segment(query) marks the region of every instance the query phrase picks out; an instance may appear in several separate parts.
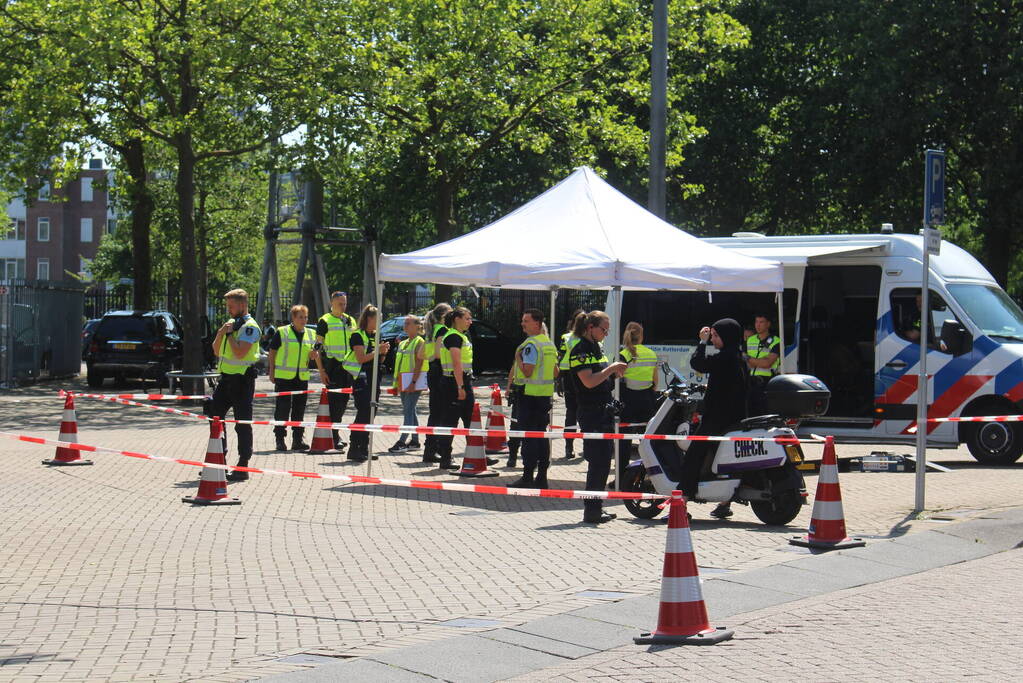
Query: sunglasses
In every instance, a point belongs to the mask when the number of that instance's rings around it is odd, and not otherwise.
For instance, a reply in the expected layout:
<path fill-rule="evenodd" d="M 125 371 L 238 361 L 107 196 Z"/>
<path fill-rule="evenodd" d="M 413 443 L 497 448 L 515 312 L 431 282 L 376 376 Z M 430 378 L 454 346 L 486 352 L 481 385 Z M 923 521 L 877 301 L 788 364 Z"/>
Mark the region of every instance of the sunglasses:
<path fill-rule="evenodd" d="M 336 291 L 330 294 L 331 299 L 335 298 L 342 297 L 347 297 L 347 293 L 344 291 Z"/>

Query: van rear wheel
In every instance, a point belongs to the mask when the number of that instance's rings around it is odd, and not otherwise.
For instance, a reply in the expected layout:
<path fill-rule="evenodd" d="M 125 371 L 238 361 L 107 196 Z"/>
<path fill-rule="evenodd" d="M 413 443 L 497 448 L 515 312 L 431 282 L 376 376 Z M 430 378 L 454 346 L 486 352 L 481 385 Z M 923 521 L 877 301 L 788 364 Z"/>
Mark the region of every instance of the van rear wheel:
<path fill-rule="evenodd" d="M 1015 422 L 984 422 L 971 425 L 965 439 L 968 448 L 972 456 L 980 463 L 991 465 L 1008 465 L 1017 461 L 1023 454 L 1023 423 Z"/>

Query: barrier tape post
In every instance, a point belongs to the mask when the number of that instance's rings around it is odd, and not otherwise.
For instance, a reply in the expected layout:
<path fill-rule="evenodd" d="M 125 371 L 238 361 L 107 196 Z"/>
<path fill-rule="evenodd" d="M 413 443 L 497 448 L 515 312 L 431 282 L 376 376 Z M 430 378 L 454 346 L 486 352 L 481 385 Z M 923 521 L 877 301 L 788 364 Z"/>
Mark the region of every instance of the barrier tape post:
<path fill-rule="evenodd" d="M 64 394 L 65 402 L 59 431 L 58 440 L 67 443 L 78 443 L 76 412 L 72 394 Z M 53 459 L 43 460 L 42 464 L 50 466 L 69 466 L 92 465 L 94 461 L 81 458 L 77 450 L 65 447 L 58 446 Z"/>

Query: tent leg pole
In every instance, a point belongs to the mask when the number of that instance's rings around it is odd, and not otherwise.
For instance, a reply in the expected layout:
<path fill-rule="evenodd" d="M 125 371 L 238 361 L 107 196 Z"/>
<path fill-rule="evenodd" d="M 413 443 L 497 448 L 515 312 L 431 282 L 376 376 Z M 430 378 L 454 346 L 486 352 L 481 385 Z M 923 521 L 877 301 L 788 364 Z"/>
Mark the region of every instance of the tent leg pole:
<path fill-rule="evenodd" d="M 781 292 L 776 295 L 777 303 L 778 331 L 780 350 L 780 357 L 781 361 L 779 367 L 779 374 L 785 374 L 785 359 L 786 349 L 785 345 L 784 324 L 783 297 L 785 292 Z"/>
<path fill-rule="evenodd" d="M 622 288 L 616 285 L 613 289 L 614 295 L 613 299 L 615 311 L 614 309 L 610 349 L 605 349 L 605 353 L 613 354 L 609 362 L 617 362 L 617 341 L 620 337 L 622 306 Z M 616 442 L 612 452 L 615 476 L 615 491 L 621 491 L 622 468 L 618 452 L 622 442 Z M 620 397 L 620 383 L 616 378 L 613 382 L 613 396 L 617 401 Z M 614 433 L 620 432 L 619 424 L 620 420 L 619 416 L 615 415 L 614 420 Z"/>
<path fill-rule="evenodd" d="M 378 311 L 377 316 L 377 323 L 374 335 L 374 347 L 376 351 L 373 361 L 373 372 L 370 384 L 371 391 L 370 398 L 370 423 L 373 424 L 377 415 L 379 381 L 381 361 L 379 352 L 380 338 L 380 330 L 383 314 L 383 283 L 377 280 L 375 290 Z M 374 451 L 374 431 L 368 431 L 368 457 L 366 463 L 366 476 L 371 476 Z M 375 252 L 373 255 L 375 264 Z"/>

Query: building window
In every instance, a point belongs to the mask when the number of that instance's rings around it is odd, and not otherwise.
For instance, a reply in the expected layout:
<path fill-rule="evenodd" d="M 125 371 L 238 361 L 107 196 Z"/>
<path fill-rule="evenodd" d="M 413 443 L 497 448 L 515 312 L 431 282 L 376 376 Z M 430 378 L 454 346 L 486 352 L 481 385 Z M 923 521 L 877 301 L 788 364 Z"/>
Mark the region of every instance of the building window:
<path fill-rule="evenodd" d="M 26 225 L 24 220 L 16 220 L 16 234 L 15 239 L 20 240 L 26 240 Z"/>
<path fill-rule="evenodd" d="M 106 234 L 111 234 L 111 235 L 115 233 L 117 220 L 116 218 L 108 218 L 106 225 Z"/>
<path fill-rule="evenodd" d="M 93 179 L 89 177 L 85 177 L 81 179 L 81 202 L 93 202 Z"/>
<path fill-rule="evenodd" d="M 93 240 L 93 218 L 81 218 L 80 222 L 81 228 L 81 236 L 80 241 L 83 243 L 91 243 Z"/>
<path fill-rule="evenodd" d="M 49 258 L 39 258 L 37 261 L 37 280 L 50 280 L 50 265 Z"/>
<path fill-rule="evenodd" d="M 51 190 L 49 182 L 44 182 L 40 188 L 38 192 L 38 200 L 45 201 L 49 201 L 51 194 Z"/>
<path fill-rule="evenodd" d="M 50 219 L 47 217 L 39 217 L 37 220 L 37 241 L 42 242 L 50 242 Z"/>
<path fill-rule="evenodd" d="M 7 240 L 11 240 L 16 239 L 18 228 L 18 220 L 11 218 L 9 224 L 5 227 L 0 235 L 0 239 Z"/>

